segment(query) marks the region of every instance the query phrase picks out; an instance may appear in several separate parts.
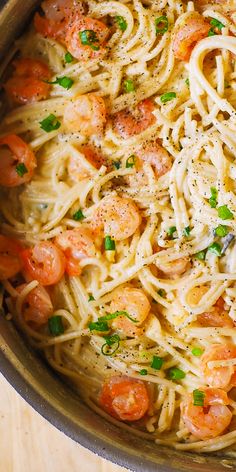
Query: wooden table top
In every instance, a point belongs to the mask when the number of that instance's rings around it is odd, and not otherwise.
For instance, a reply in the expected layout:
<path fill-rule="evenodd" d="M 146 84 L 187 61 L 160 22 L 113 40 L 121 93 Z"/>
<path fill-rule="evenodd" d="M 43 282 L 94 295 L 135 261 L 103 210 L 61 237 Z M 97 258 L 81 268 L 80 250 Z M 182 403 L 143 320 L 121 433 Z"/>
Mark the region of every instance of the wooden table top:
<path fill-rule="evenodd" d="M 1 374 L 0 377 L 0 446 L 1 458 L 0 460 L 2 472 L 78 472 L 82 471 L 87 472 L 127 472 L 127 469 L 114 465 L 90 452 L 67 437 L 50 424 L 36 412 L 19 396 Z"/>

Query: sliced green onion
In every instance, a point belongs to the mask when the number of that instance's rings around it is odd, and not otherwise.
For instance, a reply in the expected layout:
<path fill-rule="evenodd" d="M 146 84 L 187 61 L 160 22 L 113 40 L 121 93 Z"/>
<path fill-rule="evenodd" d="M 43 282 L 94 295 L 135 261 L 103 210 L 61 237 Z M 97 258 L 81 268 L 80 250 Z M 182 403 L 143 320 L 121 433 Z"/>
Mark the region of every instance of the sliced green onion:
<path fill-rule="evenodd" d="M 76 221 L 80 221 L 84 219 L 85 217 L 81 209 L 77 210 L 73 215 L 73 219 Z"/>
<path fill-rule="evenodd" d="M 209 32 L 208 33 L 208 37 L 210 37 L 216 35 L 215 30 L 214 32 L 214 28 L 210 28 Z"/>
<path fill-rule="evenodd" d="M 161 34 L 162 35 L 166 32 L 168 31 L 169 25 L 168 18 L 164 15 L 155 19 L 156 36 L 157 35 Z"/>
<path fill-rule="evenodd" d="M 113 313 L 109 313 L 106 315 L 98 318 L 99 323 L 100 322 L 112 320 L 120 316 L 124 316 L 128 318 L 130 320 L 135 323 L 139 322 L 138 321 L 132 318 L 128 313 L 129 312 L 123 311 L 117 311 Z"/>
<path fill-rule="evenodd" d="M 220 236 L 218 237 L 223 237 L 227 235 L 229 231 L 229 228 L 227 226 L 223 225 L 219 225 L 214 231 L 215 235 Z"/>
<path fill-rule="evenodd" d="M 199 406 L 203 407 L 204 405 L 204 400 L 205 394 L 204 392 L 197 389 L 196 388 L 193 392 L 193 405 L 195 406 Z"/>
<path fill-rule="evenodd" d="M 101 350 L 102 354 L 106 356 L 113 356 L 118 349 L 120 344 L 120 338 L 118 334 L 113 334 L 115 335 L 105 336 L 104 335 L 105 343 L 102 345 Z M 113 346 L 114 346 L 113 349 L 109 349 Z"/>
<path fill-rule="evenodd" d="M 60 316 L 53 316 L 48 319 L 48 325 L 49 331 L 51 335 L 56 336 L 60 335 L 64 333 L 64 327 L 62 321 L 62 317 Z"/>
<path fill-rule="evenodd" d="M 106 236 L 104 240 L 104 247 L 106 251 L 110 251 L 110 250 L 114 251 L 116 247 L 115 241 L 113 239 L 112 240 L 110 236 Z"/>
<path fill-rule="evenodd" d="M 131 155 L 126 161 L 126 168 L 131 168 L 135 166 L 135 163 L 136 159 L 135 155 Z"/>
<path fill-rule="evenodd" d="M 213 243 L 208 247 L 208 251 L 218 256 L 221 256 L 222 247 L 221 246 L 219 243 L 213 242 L 215 243 Z"/>
<path fill-rule="evenodd" d="M 183 231 L 183 235 L 187 237 L 190 235 L 191 230 L 189 226 L 185 227 Z"/>
<path fill-rule="evenodd" d="M 147 369 L 141 369 L 139 372 L 139 374 L 144 376 L 148 374 Z"/>
<path fill-rule="evenodd" d="M 164 361 L 161 357 L 155 356 L 153 356 L 153 361 L 152 359 L 151 367 L 156 370 L 160 370 L 164 362 Z"/>
<path fill-rule="evenodd" d="M 157 292 L 159 296 L 161 296 L 163 298 L 167 297 L 166 296 L 166 291 L 163 289 L 159 289 Z"/>
<path fill-rule="evenodd" d="M 99 320 L 96 322 L 90 322 L 88 326 L 90 330 L 91 331 L 95 330 L 96 331 L 109 331 L 109 327 L 107 322 L 99 321 Z"/>
<path fill-rule="evenodd" d="M 117 170 L 120 169 L 121 165 L 121 162 L 117 160 L 118 161 L 113 161 L 113 164 L 114 166 Z"/>
<path fill-rule="evenodd" d="M 218 20 L 214 18 L 214 19 L 211 20 L 210 23 L 213 27 L 217 28 L 221 31 L 225 26 L 223 23 Z"/>
<path fill-rule="evenodd" d="M 70 52 L 69 51 L 65 54 L 65 58 L 64 59 L 66 63 L 70 63 L 73 62 L 74 58 Z"/>
<path fill-rule="evenodd" d="M 188 88 L 190 85 L 190 81 L 188 77 L 185 81 L 185 83 L 187 86 Z"/>
<path fill-rule="evenodd" d="M 40 128 L 44 130 L 46 132 L 51 132 L 57 130 L 61 125 L 60 120 L 59 122 L 54 114 L 50 114 L 49 116 L 40 122 L 39 121 L 40 127 Z"/>
<path fill-rule="evenodd" d="M 21 178 L 22 176 L 23 178 L 24 174 L 28 173 L 28 170 L 24 163 L 20 163 L 18 164 L 17 164 L 15 168 L 17 173 Z"/>
<path fill-rule="evenodd" d="M 223 205 L 223 206 L 218 207 L 218 215 L 221 219 L 226 220 L 230 220 L 234 218 L 234 216 L 232 212 L 230 210 L 227 205 Z"/>
<path fill-rule="evenodd" d="M 79 32 L 79 34 L 80 40 L 83 46 L 84 45 L 90 46 L 93 50 L 97 51 L 100 49 L 99 45 L 95 45 L 94 43 L 99 43 L 96 32 L 92 30 L 86 30 Z"/>
<path fill-rule="evenodd" d="M 62 76 L 64 77 L 57 77 L 55 81 L 46 81 L 47 83 L 52 85 L 57 84 L 68 90 L 71 88 L 74 83 L 74 80 L 66 76 Z"/>
<path fill-rule="evenodd" d="M 165 104 L 166 103 L 169 101 L 174 100 L 172 99 L 176 98 L 176 93 L 174 92 L 168 92 L 166 93 L 161 95 L 160 98 L 161 102 Z"/>
<path fill-rule="evenodd" d="M 206 254 L 207 253 L 203 250 L 201 251 L 200 251 L 194 255 L 195 258 L 199 260 L 203 260 L 201 261 L 205 260 Z"/>
<path fill-rule="evenodd" d="M 173 239 L 173 235 L 176 231 L 176 227 L 174 226 L 172 226 L 168 228 L 167 231 L 167 235 L 172 239 Z"/>
<path fill-rule="evenodd" d="M 194 356 L 199 357 L 203 354 L 204 350 L 203 352 L 203 349 L 196 347 L 197 348 L 193 348 L 192 351 L 191 351 Z"/>
<path fill-rule="evenodd" d="M 123 32 L 127 29 L 127 23 L 124 17 L 120 16 L 118 16 L 118 15 L 114 17 L 115 21 L 117 24 L 120 30 Z"/>
<path fill-rule="evenodd" d="M 89 295 L 88 302 L 93 301 L 96 299 L 91 295 Z"/>
<path fill-rule="evenodd" d="M 216 208 L 217 204 L 217 201 L 218 191 L 215 187 L 211 187 L 210 189 L 211 193 L 211 196 L 209 200 L 209 205 L 210 203 L 211 208 Z"/>
<path fill-rule="evenodd" d="M 180 380 L 184 378 L 185 378 L 186 375 L 185 372 L 178 368 L 171 368 L 168 373 L 168 375 L 169 379 L 174 380 Z"/>
<path fill-rule="evenodd" d="M 135 91 L 135 86 L 133 80 L 129 79 L 128 79 L 124 81 L 124 86 L 125 92 L 129 93 Z"/>

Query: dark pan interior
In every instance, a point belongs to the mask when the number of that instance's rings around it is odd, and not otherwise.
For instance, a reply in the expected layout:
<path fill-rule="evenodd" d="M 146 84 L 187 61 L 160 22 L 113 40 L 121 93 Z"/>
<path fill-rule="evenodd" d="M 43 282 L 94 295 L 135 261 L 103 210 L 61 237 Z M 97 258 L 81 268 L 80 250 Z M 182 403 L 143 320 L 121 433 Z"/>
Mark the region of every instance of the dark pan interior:
<path fill-rule="evenodd" d="M 15 329 L 12 323 L 0 317 L 0 370 L 10 383 L 28 403 L 51 423 L 74 440 L 99 455 L 117 464 L 122 465 L 134 471 L 141 472 L 173 471 L 199 472 L 224 472 L 228 469 L 236 470 L 236 460 L 226 458 L 223 453 L 208 456 L 175 451 L 162 446 L 156 446 L 151 442 L 139 438 L 110 424 L 88 408 L 84 403 L 42 360 L 28 345 Z M 0 0 L 0 61 L 3 62 L 10 45 L 16 36 L 20 33 L 38 2 L 37 0 Z"/>

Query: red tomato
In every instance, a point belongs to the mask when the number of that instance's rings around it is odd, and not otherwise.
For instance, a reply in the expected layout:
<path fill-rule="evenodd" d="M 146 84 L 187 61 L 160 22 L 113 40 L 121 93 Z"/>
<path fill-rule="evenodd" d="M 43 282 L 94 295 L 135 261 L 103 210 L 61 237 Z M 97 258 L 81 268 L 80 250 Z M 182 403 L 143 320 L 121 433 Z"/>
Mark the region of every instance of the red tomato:
<path fill-rule="evenodd" d="M 127 421 L 136 421 L 142 418 L 148 410 L 149 404 L 149 399 L 146 387 L 143 381 L 136 380 L 125 376 L 113 376 L 103 386 L 100 398 L 100 403 L 103 409 L 112 416 L 120 420 Z"/>
<path fill-rule="evenodd" d="M 45 286 L 54 284 L 58 283 L 63 276 L 65 269 L 66 261 L 63 252 L 56 245 L 48 241 L 38 243 L 38 244 L 33 247 L 22 251 L 21 256 L 23 263 L 24 269 L 31 279 L 38 280 L 41 285 Z"/>

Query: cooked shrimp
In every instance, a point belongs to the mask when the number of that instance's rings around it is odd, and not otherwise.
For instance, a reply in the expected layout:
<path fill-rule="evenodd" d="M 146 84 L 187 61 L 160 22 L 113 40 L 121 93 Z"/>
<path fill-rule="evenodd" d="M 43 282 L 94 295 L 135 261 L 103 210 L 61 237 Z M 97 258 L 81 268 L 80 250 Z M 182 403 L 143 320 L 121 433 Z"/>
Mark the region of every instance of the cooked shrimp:
<path fill-rule="evenodd" d="M 0 280 L 4 280 L 12 277 L 16 275 L 21 269 L 22 264 L 20 259 L 19 254 L 22 249 L 21 244 L 16 241 L 12 239 L 6 237 L 0 234 Z"/>
<path fill-rule="evenodd" d="M 56 237 L 55 242 L 58 247 L 62 250 L 65 256 L 66 260 L 66 272 L 71 276 L 80 275 L 81 271 L 80 262 L 83 259 L 87 257 L 94 257 L 96 253 L 95 245 L 93 241 L 93 237 L 92 233 L 89 229 L 84 227 L 80 227 L 72 230 L 68 230 Z"/>
<path fill-rule="evenodd" d="M 76 15 L 82 15 L 84 11 L 82 3 L 75 0 L 47 0 L 42 2 L 41 7 L 44 13 L 44 16 L 42 16 L 38 13 L 35 14 L 34 21 L 34 25 L 37 32 L 41 34 L 45 37 L 49 37 L 57 39 L 64 44 L 66 32 L 68 25 Z"/>
<path fill-rule="evenodd" d="M 29 292 L 29 293 L 25 298 L 23 303 L 22 312 L 23 317 L 26 322 L 32 322 L 38 327 L 45 324 L 52 315 L 53 313 L 53 306 L 49 294 L 43 286 L 39 284 L 39 285 Z M 15 288 L 20 294 L 26 286 L 27 288 L 27 284 L 23 284 Z"/>
<path fill-rule="evenodd" d="M 217 388 L 209 388 L 203 387 L 198 390 L 204 394 L 204 406 L 194 406 L 193 394 L 188 394 L 181 406 L 181 415 L 185 425 L 191 434 L 192 434 L 197 438 L 203 440 L 214 438 L 222 434 L 229 425 L 232 418 L 232 414 L 230 410 L 227 406 L 229 402 L 227 395 L 225 391 Z"/>
<path fill-rule="evenodd" d="M 30 181 L 33 175 L 36 164 L 36 158 L 34 154 L 30 148 L 21 138 L 16 135 L 8 135 L 0 139 L 0 185 L 7 187 L 15 187 Z"/>
<path fill-rule="evenodd" d="M 138 209 L 134 202 L 131 199 L 117 196 L 107 196 L 102 200 L 96 216 L 95 215 L 94 225 L 100 227 L 104 227 L 104 234 L 110 236 L 118 241 L 123 240 L 133 235 L 139 226 L 141 222 L 141 217 Z"/>
<path fill-rule="evenodd" d="M 80 181 L 91 176 L 94 171 L 99 169 L 103 165 L 108 165 L 107 161 L 101 153 L 99 149 L 94 146 L 90 145 L 85 145 L 78 150 L 84 155 L 84 159 L 82 159 L 78 156 L 74 154 L 70 156 L 69 160 L 68 169 L 68 173 L 71 179 L 76 182 Z"/>
<path fill-rule="evenodd" d="M 23 264 L 24 269 L 27 275 L 32 279 L 34 279 L 44 286 L 55 284 L 60 281 L 63 276 L 65 269 L 66 263 L 64 255 L 60 248 L 51 242 L 45 241 L 46 242 L 41 242 L 31 248 L 23 250 L 21 254 L 21 257 Z"/>
<path fill-rule="evenodd" d="M 142 334 L 142 329 L 138 328 L 144 322 L 148 315 L 151 307 L 148 299 L 143 290 L 127 286 L 120 288 L 116 289 L 113 293 L 113 297 L 111 302 L 110 309 L 111 312 L 121 311 L 125 311 L 132 319 L 136 321 L 135 323 L 128 318 L 124 316 L 119 316 L 113 320 L 112 325 L 113 329 L 119 330 L 126 335 L 132 337 L 138 336 Z"/>
<path fill-rule="evenodd" d="M 149 404 L 149 396 L 144 382 L 124 376 L 113 376 L 103 385 L 99 400 L 101 406 L 107 413 L 116 418 L 123 421 L 136 421 L 142 418 L 148 410 Z"/>
<path fill-rule="evenodd" d="M 175 278 L 187 271 L 190 266 L 189 258 L 185 257 L 169 262 L 159 262 L 158 259 L 155 263 L 159 270 L 161 270 L 165 276 Z"/>
<path fill-rule="evenodd" d="M 199 13 L 195 12 L 189 12 L 182 16 L 181 20 L 176 27 L 173 32 L 173 41 L 172 46 L 175 57 L 180 60 L 184 61 L 188 61 L 190 57 L 192 51 L 197 42 L 207 36 L 210 29 L 210 25 Z"/>
<path fill-rule="evenodd" d="M 132 113 L 128 109 L 120 111 L 114 115 L 114 128 L 117 133 L 123 138 L 128 138 L 138 134 L 145 130 L 157 120 L 153 114 L 154 106 L 151 100 L 147 99 L 139 103 L 136 110 Z"/>
<path fill-rule="evenodd" d="M 24 104 L 42 100 L 47 98 L 50 88 L 49 84 L 44 82 L 50 78 L 51 73 L 47 65 L 41 61 L 29 58 L 23 58 L 13 61 L 13 63 L 15 70 L 12 77 L 4 84 L 4 88 L 7 94 L 15 103 Z"/>
<path fill-rule="evenodd" d="M 230 385 L 232 376 L 235 372 L 236 366 L 232 365 L 219 367 L 209 367 L 208 363 L 212 361 L 221 361 L 228 360 L 236 358 L 236 346 L 233 344 L 227 343 L 229 344 L 214 344 L 205 351 L 201 358 L 201 369 L 204 376 L 207 384 L 213 387 L 220 388 L 226 388 Z"/>
<path fill-rule="evenodd" d="M 109 28 L 102 22 L 96 19 L 82 16 L 74 18 L 76 19 L 70 23 L 67 28 L 65 40 L 66 45 L 69 52 L 77 59 L 81 61 L 87 61 L 94 58 L 98 57 L 102 57 L 106 52 L 105 46 L 105 42 L 109 34 Z"/>
<path fill-rule="evenodd" d="M 82 134 L 85 136 L 97 135 L 102 133 L 106 120 L 106 109 L 105 104 L 103 98 L 93 93 L 88 93 L 90 94 L 81 95 L 76 98 L 68 104 L 65 108 L 64 115 L 64 119 L 65 125 L 68 131 L 77 132 Z"/>
<path fill-rule="evenodd" d="M 198 315 L 197 320 L 202 326 L 207 327 L 207 326 L 212 327 L 223 327 L 232 328 L 234 327 L 234 323 L 232 319 L 230 317 L 228 313 L 224 308 L 224 301 L 222 297 L 220 297 L 217 301 L 215 305 L 213 306 L 211 311 L 202 313 L 203 314 Z"/>

